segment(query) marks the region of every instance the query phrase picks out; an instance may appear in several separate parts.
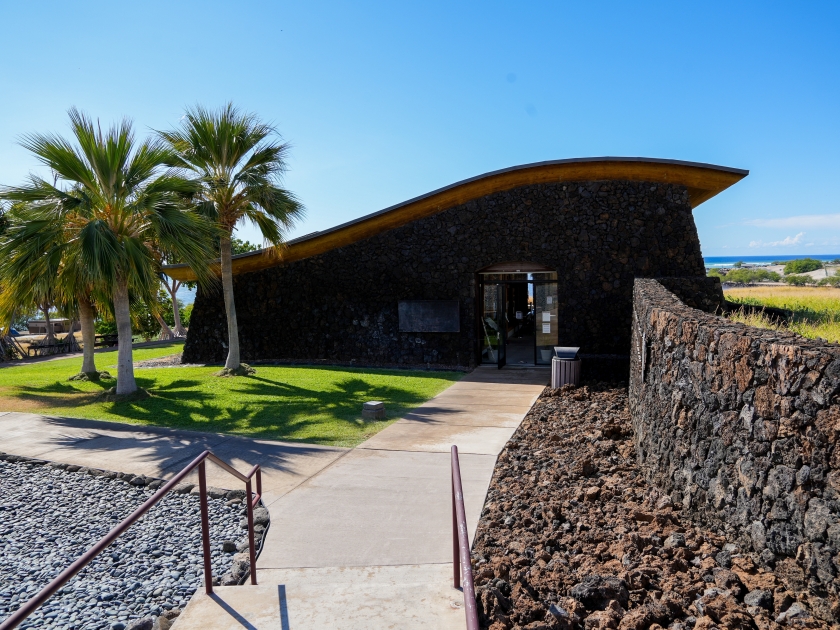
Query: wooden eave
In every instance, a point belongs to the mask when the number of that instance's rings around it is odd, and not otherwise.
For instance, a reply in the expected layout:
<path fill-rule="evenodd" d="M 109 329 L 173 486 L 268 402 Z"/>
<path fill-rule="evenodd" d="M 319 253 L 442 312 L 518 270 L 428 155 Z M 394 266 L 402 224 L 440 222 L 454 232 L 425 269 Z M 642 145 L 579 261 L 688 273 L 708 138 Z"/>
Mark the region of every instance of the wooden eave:
<path fill-rule="evenodd" d="M 252 272 L 318 255 L 362 240 L 487 195 L 529 185 L 578 181 L 639 181 L 682 185 L 687 188 L 692 209 L 747 176 L 750 171 L 701 163 L 659 159 L 616 157 L 604 157 L 548 161 L 513 167 L 488 173 L 456 183 L 327 230 L 306 235 L 288 242 L 280 251 L 268 249 L 235 256 L 233 260 L 233 273 L 238 274 Z M 165 265 L 163 271 L 172 278 L 183 281 L 196 280 L 195 275 L 188 265 Z M 219 260 L 210 263 L 218 274 Z"/>

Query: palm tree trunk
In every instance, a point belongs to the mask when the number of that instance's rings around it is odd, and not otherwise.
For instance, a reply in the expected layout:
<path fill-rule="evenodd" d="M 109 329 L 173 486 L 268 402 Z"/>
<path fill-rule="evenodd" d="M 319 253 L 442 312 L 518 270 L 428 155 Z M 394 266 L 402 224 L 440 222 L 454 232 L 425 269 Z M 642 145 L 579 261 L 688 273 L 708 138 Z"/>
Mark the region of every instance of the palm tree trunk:
<path fill-rule="evenodd" d="M 175 338 L 175 335 L 162 316 L 159 313 L 154 315 L 155 318 L 161 326 L 161 331 L 158 339 L 165 340 L 171 340 Z"/>
<path fill-rule="evenodd" d="M 95 340 L 94 313 L 92 304 L 86 296 L 82 296 L 78 299 L 81 327 L 81 331 L 83 346 L 83 362 L 81 370 L 82 373 L 92 373 L 97 372 L 95 364 Z"/>
<path fill-rule="evenodd" d="M 117 395 L 131 394 L 137 391 L 137 387 L 134 376 L 132 350 L 132 333 L 128 289 L 124 281 L 117 280 L 114 287 L 114 312 L 118 333 L 118 368 L 116 391 Z"/>
<path fill-rule="evenodd" d="M 225 369 L 237 369 L 240 365 L 240 355 L 237 320 L 234 299 L 232 276 L 231 234 L 225 234 L 220 238 L 221 262 L 221 271 L 224 301 L 227 320 L 229 350 L 225 365 Z"/>

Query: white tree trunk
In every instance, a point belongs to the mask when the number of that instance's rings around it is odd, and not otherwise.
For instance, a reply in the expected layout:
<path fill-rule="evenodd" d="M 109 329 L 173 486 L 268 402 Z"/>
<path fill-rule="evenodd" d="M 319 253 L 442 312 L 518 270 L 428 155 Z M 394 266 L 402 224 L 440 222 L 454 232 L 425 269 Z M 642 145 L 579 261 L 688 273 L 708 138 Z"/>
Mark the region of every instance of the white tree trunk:
<path fill-rule="evenodd" d="M 79 305 L 79 310 L 83 348 L 83 362 L 81 372 L 86 373 L 90 373 L 97 372 L 95 364 L 95 355 L 94 357 L 95 346 L 94 310 L 91 303 L 85 295 L 78 299 Z"/>
<path fill-rule="evenodd" d="M 48 304 L 41 310 L 44 312 L 46 325 L 46 336 L 44 340 L 44 345 L 49 345 L 55 343 L 55 336 L 51 321 L 49 314 L 50 306 L 52 306 Z"/>
<path fill-rule="evenodd" d="M 180 312 L 178 306 L 177 297 L 177 291 L 181 284 L 178 280 L 171 279 L 171 286 L 169 282 L 164 283 L 170 295 L 173 306 L 174 326 L 173 331 L 176 337 L 186 337 L 187 333 L 181 322 Z"/>
<path fill-rule="evenodd" d="M 176 336 L 172 330 L 168 325 L 164 319 L 159 313 L 154 315 L 155 318 L 161 326 L 161 331 L 159 335 L 159 340 L 170 340 L 175 339 Z"/>
<path fill-rule="evenodd" d="M 222 285 L 227 321 L 229 350 L 225 365 L 226 369 L 237 369 L 240 365 L 240 354 L 237 322 L 233 288 L 232 271 L 231 236 L 226 234 L 221 237 L 220 249 Z"/>
<path fill-rule="evenodd" d="M 129 303 L 128 288 L 124 281 L 119 280 L 115 283 L 113 296 L 114 306 L 114 313 L 118 331 L 118 360 L 116 393 L 119 395 L 135 393 L 137 388 L 134 376 L 132 346 L 132 332 Z"/>
<path fill-rule="evenodd" d="M 65 335 L 64 343 L 69 345 L 69 352 L 78 352 L 80 349 L 77 341 L 75 335 L 75 326 L 76 320 L 71 318 L 70 321 L 70 328 L 69 332 Z"/>

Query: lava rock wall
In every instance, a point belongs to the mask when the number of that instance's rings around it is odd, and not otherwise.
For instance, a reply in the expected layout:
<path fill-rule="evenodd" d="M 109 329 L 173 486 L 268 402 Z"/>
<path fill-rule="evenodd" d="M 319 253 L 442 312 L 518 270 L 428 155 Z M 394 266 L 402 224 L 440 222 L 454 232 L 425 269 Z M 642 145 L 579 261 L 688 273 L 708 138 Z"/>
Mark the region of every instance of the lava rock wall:
<path fill-rule="evenodd" d="M 315 361 L 369 365 L 420 365 L 470 368 L 478 361 L 478 328 L 476 311 L 477 271 L 491 264 L 510 261 L 538 263 L 557 270 L 560 307 L 559 344 L 580 346 L 583 353 L 629 355 L 633 278 L 665 276 L 706 276 L 687 190 L 682 186 L 620 181 L 601 181 L 532 185 L 492 194 L 341 248 L 289 264 L 234 277 L 234 286 L 242 360 Z M 226 326 L 221 292 L 198 291 L 184 353 L 184 362 L 219 362 L 226 356 Z M 460 333 L 408 333 L 399 331 L 398 300 L 459 300 Z"/>
<path fill-rule="evenodd" d="M 764 565 L 772 567 L 795 590 L 807 589 L 817 596 L 840 593 L 840 413 L 840 347 L 785 332 L 750 327 L 688 307 L 657 281 L 641 278 L 635 282 L 629 396 L 637 453 L 651 482 L 664 491 L 693 518 L 732 539 Z"/>

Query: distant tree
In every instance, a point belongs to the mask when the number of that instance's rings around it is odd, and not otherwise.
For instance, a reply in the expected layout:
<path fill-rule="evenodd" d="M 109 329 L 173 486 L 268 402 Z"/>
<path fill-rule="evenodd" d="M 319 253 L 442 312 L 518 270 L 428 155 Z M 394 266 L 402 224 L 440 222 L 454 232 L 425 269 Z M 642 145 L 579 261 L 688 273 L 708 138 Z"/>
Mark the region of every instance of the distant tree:
<path fill-rule="evenodd" d="M 781 278 L 778 273 L 769 271 L 765 269 L 745 268 L 734 268 L 724 275 L 720 270 L 713 269 L 706 274 L 710 277 L 717 277 L 726 282 L 747 284 L 767 281 L 778 282 Z"/>
<path fill-rule="evenodd" d="M 787 262 L 784 267 L 784 275 L 793 274 L 800 274 L 805 273 L 823 268 L 823 262 L 810 258 L 804 258 Z"/>
<path fill-rule="evenodd" d="M 816 283 L 814 279 L 809 276 L 803 275 L 786 275 L 784 278 L 784 282 L 791 285 L 796 286 L 804 286 Z"/>
<path fill-rule="evenodd" d="M 238 255 L 258 251 L 262 248 L 248 241 L 233 237 L 231 240 L 231 247 L 232 255 Z"/>
<path fill-rule="evenodd" d="M 820 279 L 818 283 L 817 282 L 818 286 L 823 286 L 840 287 L 840 275 L 835 274 L 835 275 L 830 276 Z"/>
<path fill-rule="evenodd" d="M 184 325 L 189 328 L 194 304 L 191 303 L 184 306 L 181 310 L 181 318 Z"/>
<path fill-rule="evenodd" d="M 738 269 L 744 266 L 744 262 L 742 261 L 738 261 L 734 263 L 733 267 L 737 269 Z"/>
<path fill-rule="evenodd" d="M 721 272 L 721 270 L 717 268 L 712 268 L 708 270 L 707 275 L 709 277 L 715 277 L 722 278 L 726 275 L 725 274 Z"/>
<path fill-rule="evenodd" d="M 741 268 L 731 270 L 726 274 L 725 279 L 728 282 L 742 283 L 746 284 L 758 282 L 769 281 L 778 282 L 780 279 L 780 274 L 763 269 L 747 269 Z"/>
<path fill-rule="evenodd" d="M 169 143 L 175 155 L 172 165 L 192 172 L 201 188 L 196 201 L 200 210 L 217 225 L 221 233 L 219 244 L 221 276 L 228 331 L 228 353 L 224 368 L 219 375 L 242 374 L 239 339 L 233 290 L 232 257 L 233 231 L 240 221 L 248 221 L 257 226 L 265 241 L 276 247 L 283 245 L 285 232 L 303 215 L 303 207 L 293 194 L 281 187 L 281 178 L 286 169 L 288 145 L 274 141 L 275 130 L 252 115 L 239 112 L 231 103 L 215 112 L 199 107 L 188 110 L 178 130 L 159 133 Z"/>
<path fill-rule="evenodd" d="M 11 327 L 20 330 L 26 329 L 29 320 L 37 317 L 37 309 L 34 304 L 30 305 L 19 304 L 12 315 L 11 322 Z"/>

